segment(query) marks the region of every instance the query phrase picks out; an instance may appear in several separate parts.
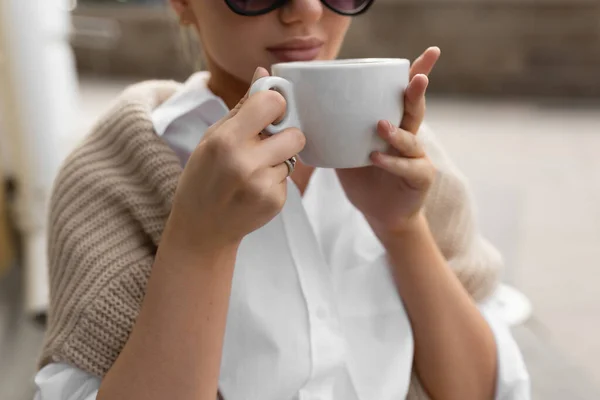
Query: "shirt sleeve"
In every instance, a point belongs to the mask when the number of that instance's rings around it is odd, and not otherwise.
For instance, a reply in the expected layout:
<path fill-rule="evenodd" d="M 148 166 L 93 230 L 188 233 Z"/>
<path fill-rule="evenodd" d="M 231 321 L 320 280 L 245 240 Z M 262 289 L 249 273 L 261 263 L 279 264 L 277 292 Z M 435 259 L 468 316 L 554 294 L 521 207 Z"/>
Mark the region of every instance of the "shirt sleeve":
<path fill-rule="evenodd" d="M 34 400 L 96 400 L 101 381 L 99 378 L 68 364 L 54 363 L 46 366 L 39 371 L 35 377 L 35 382 L 36 392 Z"/>
<path fill-rule="evenodd" d="M 497 370 L 496 391 L 495 400 L 531 400 L 531 389 L 530 378 L 528 373 L 520 350 L 511 333 L 509 328 L 502 318 L 488 304 L 483 304 L 478 307 L 486 320 L 492 331 L 496 342 L 497 352 Z"/>

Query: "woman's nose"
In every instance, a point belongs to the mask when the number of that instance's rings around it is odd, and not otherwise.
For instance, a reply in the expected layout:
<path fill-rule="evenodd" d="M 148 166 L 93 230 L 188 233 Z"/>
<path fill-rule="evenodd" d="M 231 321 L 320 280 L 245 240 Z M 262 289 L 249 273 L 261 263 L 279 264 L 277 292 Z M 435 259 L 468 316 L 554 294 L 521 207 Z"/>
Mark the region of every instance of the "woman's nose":
<path fill-rule="evenodd" d="M 323 12 L 323 5 L 321 0 L 288 0 L 281 10 L 281 18 L 284 23 L 291 24 L 296 22 L 309 23 L 313 23 L 321 19 Z"/>

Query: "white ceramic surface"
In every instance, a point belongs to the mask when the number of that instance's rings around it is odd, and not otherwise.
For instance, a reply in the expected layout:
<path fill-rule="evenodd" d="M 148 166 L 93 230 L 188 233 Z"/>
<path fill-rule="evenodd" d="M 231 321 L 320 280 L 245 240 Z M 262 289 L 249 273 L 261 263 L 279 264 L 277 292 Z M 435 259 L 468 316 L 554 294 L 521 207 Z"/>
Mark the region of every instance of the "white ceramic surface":
<path fill-rule="evenodd" d="M 267 132 L 274 134 L 295 126 L 303 131 L 307 139 L 306 147 L 299 155 L 303 162 L 313 166 L 327 168 L 350 168 L 371 165 L 369 154 L 375 150 L 384 151 L 387 145 L 376 135 L 376 125 L 379 120 L 388 120 L 397 125 L 399 124 L 403 113 L 403 94 L 408 84 L 410 61 L 403 59 L 355 59 L 349 60 L 298 62 L 275 64 L 272 68 L 272 76 L 259 79 L 253 85 L 249 94 L 272 89 L 279 91 L 286 98 L 287 104 L 286 114 L 281 122 L 267 127 Z"/>

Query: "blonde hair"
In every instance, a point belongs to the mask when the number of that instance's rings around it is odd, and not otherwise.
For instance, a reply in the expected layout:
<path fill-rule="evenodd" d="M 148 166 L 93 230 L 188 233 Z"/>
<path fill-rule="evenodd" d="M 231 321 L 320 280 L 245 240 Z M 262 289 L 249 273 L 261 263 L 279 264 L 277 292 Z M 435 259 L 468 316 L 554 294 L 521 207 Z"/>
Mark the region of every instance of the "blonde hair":
<path fill-rule="evenodd" d="M 176 13 L 170 8 L 171 15 L 175 24 L 177 25 L 179 40 L 180 51 L 184 60 L 193 71 L 199 71 L 203 69 L 204 63 L 201 42 L 195 29 L 193 24 L 184 24 Z"/>
<path fill-rule="evenodd" d="M 179 33 L 180 31 L 180 39 L 183 55 L 186 61 L 194 71 L 199 71 L 203 69 L 203 54 L 201 50 L 201 46 L 200 41 L 196 32 L 192 26 L 180 26 Z"/>

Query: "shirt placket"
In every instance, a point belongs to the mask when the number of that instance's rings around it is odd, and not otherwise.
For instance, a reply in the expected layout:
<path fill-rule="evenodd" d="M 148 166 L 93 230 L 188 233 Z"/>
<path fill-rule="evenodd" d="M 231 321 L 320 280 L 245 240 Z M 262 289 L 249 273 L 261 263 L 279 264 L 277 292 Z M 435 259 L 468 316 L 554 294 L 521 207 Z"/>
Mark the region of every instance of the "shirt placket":
<path fill-rule="evenodd" d="M 298 396 L 298 400 L 331 400 L 333 396 L 336 372 L 345 365 L 346 346 L 334 300 L 330 268 L 323 256 L 303 206 L 299 192 L 294 185 L 288 184 L 288 203 L 282 215 L 290 249 L 295 265 L 308 313 L 308 321 L 311 351 L 311 367 L 310 376 L 306 383 L 300 390 Z"/>

